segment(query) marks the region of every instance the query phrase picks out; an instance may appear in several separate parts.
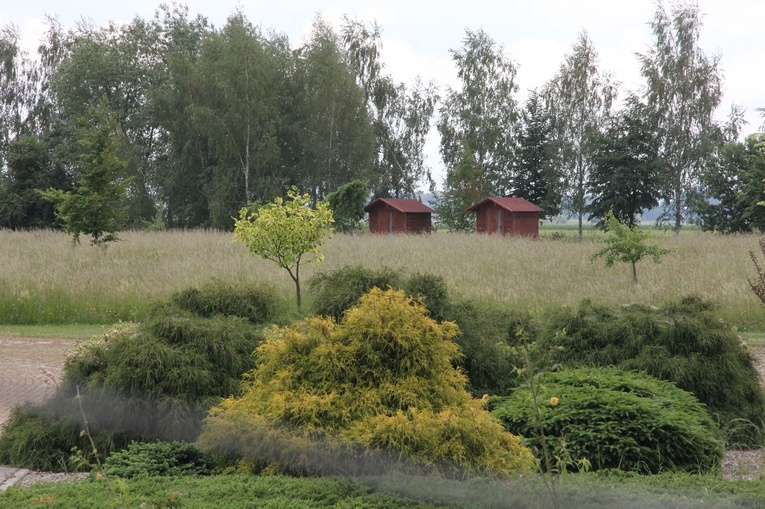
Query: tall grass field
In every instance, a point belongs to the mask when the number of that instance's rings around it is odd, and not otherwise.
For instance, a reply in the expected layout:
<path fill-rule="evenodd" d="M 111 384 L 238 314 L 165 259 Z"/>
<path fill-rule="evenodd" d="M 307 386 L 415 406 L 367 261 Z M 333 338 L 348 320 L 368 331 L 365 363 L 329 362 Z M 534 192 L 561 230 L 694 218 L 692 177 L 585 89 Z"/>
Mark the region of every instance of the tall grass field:
<path fill-rule="evenodd" d="M 718 302 L 722 318 L 742 330 L 759 330 L 765 325 L 765 308 L 752 293 L 746 280 L 756 275 L 748 252 L 759 252 L 758 235 L 723 236 L 692 231 L 679 236 L 655 231 L 651 240 L 673 251 L 656 264 L 647 259 L 638 264 L 638 284 L 632 284 L 630 267 L 622 263 L 606 269 L 602 260 L 590 260 L 599 247 L 600 236 L 591 232 L 579 243 L 570 237 L 534 239 L 440 232 L 432 235 L 335 235 L 321 248 L 326 260 L 321 266 L 301 266 L 305 312 L 310 312 L 312 304 L 307 282 L 314 273 L 355 264 L 377 268 L 385 266 L 411 273 L 430 273 L 443 276 L 453 299 L 492 300 L 512 308 L 536 311 L 552 306 L 576 306 L 583 298 L 609 305 L 635 303 L 658 305 L 691 294 Z M 226 282 L 257 283 L 273 286 L 283 298 L 287 314 L 295 314 L 294 284 L 285 270 L 248 252 L 244 245 L 232 242 L 231 233 L 207 231 L 123 232 L 120 241 L 102 249 L 84 244 L 76 247 L 65 233 L 49 231 L 15 232 L 4 230 L 0 232 L 0 324 L 108 324 L 120 320 L 140 320 L 154 301 L 163 300 L 176 291 L 218 280 Z"/>

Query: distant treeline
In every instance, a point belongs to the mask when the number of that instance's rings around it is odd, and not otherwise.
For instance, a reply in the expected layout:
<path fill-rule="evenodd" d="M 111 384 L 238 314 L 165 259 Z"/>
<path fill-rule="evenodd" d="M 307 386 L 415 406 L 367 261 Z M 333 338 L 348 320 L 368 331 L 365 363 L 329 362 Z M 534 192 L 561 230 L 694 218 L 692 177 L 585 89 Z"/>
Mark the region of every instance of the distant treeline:
<path fill-rule="evenodd" d="M 296 48 L 283 33 L 264 33 L 241 12 L 234 12 L 222 27 L 213 27 L 203 16 L 191 17 L 184 6 L 160 7 L 152 20 L 137 18 L 125 25 L 62 27 L 55 18 L 48 19 L 48 30 L 35 56 L 20 49 L 18 30 L 8 25 L 0 35 L 0 228 L 23 229 L 61 226 L 61 212 L 45 190 L 99 196 L 102 206 L 121 208 L 118 217 L 126 228 L 230 228 L 241 206 L 273 200 L 294 186 L 318 202 L 343 185 L 358 179 L 368 186 L 370 197 L 414 198 L 419 190 L 436 189 L 422 151 L 433 124 L 437 127 L 446 175 L 433 202 L 441 223 L 456 231 L 475 227 L 464 208 L 487 196 L 517 195 L 543 207 L 546 218 L 565 213 L 584 221 L 602 219 L 610 209 L 625 223 L 634 224 L 642 211 L 665 205 L 666 217 L 676 228 L 690 220 L 719 231 L 744 231 L 765 228 L 765 213 L 758 204 L 765 190 L 765 158 L 759 134 L 739 142 L 741 114 L 735 110 L 725 126 L 712 120 L 722 94 L 718 57 L 708 58 L 697 46 L 701 16 L 696 4 L 674 4 L 668 13 L 660 3 L 651 24 L 655 38 L 649 50 L 639 57 L 646 85 L 642 96 L 629 93 L 617 110 L 618 84 L 598 67 L 597 52 L 584 31 L 549 82 L 518 105 L 515 61 L 482 30 L 467 30 L 460 48 L 451 50 L 460 85 L 439 91 L 435 83 L 398 83 L 385 73 L 380 57 L 381 27 L 347 18 L 337 30 L 318 17 L 303 45 Z"/>

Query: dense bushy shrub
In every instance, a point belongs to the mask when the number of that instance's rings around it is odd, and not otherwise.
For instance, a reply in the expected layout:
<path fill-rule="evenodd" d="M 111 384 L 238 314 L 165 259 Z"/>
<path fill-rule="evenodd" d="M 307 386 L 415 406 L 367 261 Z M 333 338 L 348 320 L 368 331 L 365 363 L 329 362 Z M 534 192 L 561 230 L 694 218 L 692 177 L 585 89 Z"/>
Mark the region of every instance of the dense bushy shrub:
<path fill-rule="evenodd" d="M 520 382 L 517 369 L 525 364 L 520 348 L 527 346 L 535 339 L 538 326 L 535 320 L 528 313 L 512 311 L 493 302 L 457 302 L 450 306 L 445 318 L 456 323 L 461 331 L 456 340 L 463 354 L 457 361 L 458 366 L 464 370 L 469 380 L 469 389 L 474 396 L 480 396 L 484 394 L 495 395 L 505 395 Z"/>
<path fill-rule="evenodd" d="M 215 315 L 235 316 L 248 319 L 251 323 L 258 324 L 272 322 L 279 306 L 274 289 L 259 287 L 215 282 L 198 288 L 190 288 L 180 292 L 172 297 L 171 302 L 180 308 L 200 317 L 211 317 Z"/>
<path fill-rule="evenodd" d="M 429 312 L 429 316 L 438 321 L 443 321 L 448 313 L 450 302 L 447 287 L 443 277 L 431 274 L 425 274 L 415 273 L 406 278 L 401 287 L 409 297 L 420 299 Z"/>
<path fill-rule="evenodd" d="M 707 472 L 719 468 L 724 446 L 717 436 L 719 430 L 703 407 L 693 395 L 667 382 L 642 374 L 624 372 L 616 368 L 578 368 L 543 374 L 533 382 L 539 392 L 534 406 L 531 387 L 528 383 L 515 390 L 511 396 L 500 399 L 493 411 L 510 432 L 522 435 L 536 452 L 538 458 L 542 456 L 540 431 L 537 426 L 541 423 L 546 442 L 552 456 L 570 462 L 568 468 L 576 468 L 581 460 L 587 460 L 592 469 L 618 469 L 650 473 L 671 470 L 694 472 Z M 535 416 L 538 408 L 540 417 Z"/>
<path fill-rule="evenodd" d="M 626 370 L 643 371 L 660 379 L 675 382 L 677 386 L 694 394 L 708 409 L 721 426 L 729 428 L 730 435 L 727 439 L 740 445 L 758 445 L 765 416 L 765 396 L 751 355 L 742 344 L 736 333 L 716 316 L 713 305 L 696 298 L 687 298 L 664 308 L 652 308 L 636 305 L 615 308 L 593 305 L 586 301 L 576 309 L 561 309 L 547 315 L 538 342 L 538 351 L 545 354 L 542 364 L 617 366 Z M 736 427 L 738 421 L 749 425 Z"/>
<path fill-rule="evenodd" d="M 103 445 L 98 448 L 103 455 L 125 447 L 132 441 L 163 440 L 193 441 L 198 435 L 202 419 L 210 407 L 226 397 L 239 393 L 242 374 L 254 366 L 253 351 L 263 340 L 262 326 L 251 323 L 256 314 L 245 317 L 203 312 L 203 317 L 171 303 L 157 305 L 143 325 L 122 324 L 112 331 L 83 344 L 65 362 L 63 380 L 54 397 L 38 407 L 25 407 L 20 417 L 9 422 L 0 438 L 0 462 L 31 468 L 63 469 L 73 443 L 87 452 L 78 436 L 86 417 L 92 434 Z M 230 299 L 218 292 L 212 292 L 212 305 L 198 304 L 201 309 L 209 310 Z M 44 459 L 56 450 L 57 459 Z M 6 452 L 25 450 L 14 456 Z M 183 300 L 176 296 L 171 301 Z"/>
<path fill-rule="evenodd" d="M 309 289 L 313 296 L 315 314 L 323 316 L 330 316 L 339 322 L 344 312 L 358 303 L 359 299 L 373 288 L 385 289 L 389 287 L 399 288 L 403 278 L 401 274 L 389 268 L 383 268 L 376 270 L 360 266 L 346 266 L 335 270 L 318 273 L 309 280 Z"/>
<path fill-rule="evenodd" d="M 465 389 L 466 377 L 451 364 L 459 349 L 453 341 L 458 329 L 451 322 L 439 323 L 427 316 L 427 310 L 400 291 L 374 289 L 344 314 L 340 324 L 329 318 L 310 318 L 288 328 L 274 328 L 256 354 L 258 366 L 247 375 L 242 397 L 229 398 L 210 411 L 198 444 L 216 455 L 221 461 L 238 462 L 254 472 L 269 470 L 299 474 L 367 474 L 389 469 L 434 473 L 450 477 L 463 477 L 472 473 L 504 476 L 520 473 L 532 464 L 530 453 L 485 410 L 483 401 L 472 398 Z"/>
<path fill-rule="evenodd" d="M 336 321 L 340 321 L 344 312 L 358 303 L 360 298 L 373 288 L 385 289 L 390 288 L 404 290 L 408 296 L 422 300 L 431 317 L 437 320 L 443 320 L 449 305 L 448 292 L 443 277 L 430 274 L 413 274 L 408 277 L 390 268 L 371 269 L 360 266 L 346 266 L 336 270 L 317 274 L 309 282 L 309 288 L 314 297 L 314 310 L 318 315 L 333 317 Z"/>
<path fill-rule="evenodd" d="M 130 478 L 142 476 L 170 476 L 193 475 L 208 475 L 212 473 L 212 462 L 207 455 L 191 443 L 177 442 L 162 442 L 140 443 L 133 442 L 124 450 L 111 454 L 104 463 L 104 471 L 106 475 L 124 478 Z"/>

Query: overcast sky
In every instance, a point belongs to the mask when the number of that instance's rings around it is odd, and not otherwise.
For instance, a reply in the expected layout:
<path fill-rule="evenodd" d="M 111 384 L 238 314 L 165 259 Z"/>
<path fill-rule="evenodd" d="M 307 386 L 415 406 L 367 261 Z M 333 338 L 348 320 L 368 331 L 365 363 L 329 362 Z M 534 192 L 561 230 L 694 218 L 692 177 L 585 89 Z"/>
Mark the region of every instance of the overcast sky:
<path fill-rule="evenodd" d="M 224 24 L 227 17 L 239 8 L 253 24 L 286 34 L 294 45 L 298 45 L 308 32 L 317 13 L 338 27 L 343 14 L 369 22 L 376 20 L 384 30 L 382 59 L 388 73 L 398 81 L 409 81 L 419 74 L 425 82 L 434 79 L 442 93 L 448 85 L 456 86 L 456 73 L 448 50 L 460 48 L 466 28 L 485 30 L 518 65 L 519 100 L 523 100 L 527 90 L 540 86 L 552 77 L 582 30 L 586 30 L 600 55 L 601 69 L 611 71 L 622 84 L 621 98 L 630 90 L 638 91 L 641 83 L 635 52 L 646 52 L 652 38 L 649 26 L 656 4 L 653 0 L 475 0 L 461 2 L 421 0 L 316 0 L 189 0 L 184 2 L 192 15 L 201 14 L 217 27 Z M 761 0 L 699 0 L 704 19 L 700 45 L 709 55 L 720 54 L 724 80 L 724 99 L 717 116 L 723 120 L 733 102 L 747 109 L 745 133 L 755 132 L 763 122 L 754 108 L 765 107 L 765 66 L 763 62 L 765 2 Z M 31 50 L 35 49 L 45 29 L 45 14 L 57 16 L 64 27 L 70 27 L 83 18 L 99 26 L 109 21 L 128 22 L 135 17 L 152 18 L 161 0 L 106 1 L 93 0 L 1 0 L 0 25 L 14 24 L 21 33 L 24 44 Z M 428 163 L 439 177 L 443 174 L 437 150 L 437 140 L 434 134 L 427 148 Z"/>

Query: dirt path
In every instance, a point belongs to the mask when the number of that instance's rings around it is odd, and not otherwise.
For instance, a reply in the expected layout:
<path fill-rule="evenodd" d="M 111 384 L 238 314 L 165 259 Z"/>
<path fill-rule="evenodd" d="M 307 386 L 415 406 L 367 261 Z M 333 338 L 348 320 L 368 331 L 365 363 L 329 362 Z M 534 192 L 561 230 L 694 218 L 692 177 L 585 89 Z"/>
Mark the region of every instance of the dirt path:
<path fill-rule="evenodd" d="M 0 426 L 7 420 L 13 407 L 25 402 L 39 403 L 55 391 L 55 381 L 60 377 L 65 356 L 78 341 L 67 339 L 47 339 L 0 336 Z"/>

